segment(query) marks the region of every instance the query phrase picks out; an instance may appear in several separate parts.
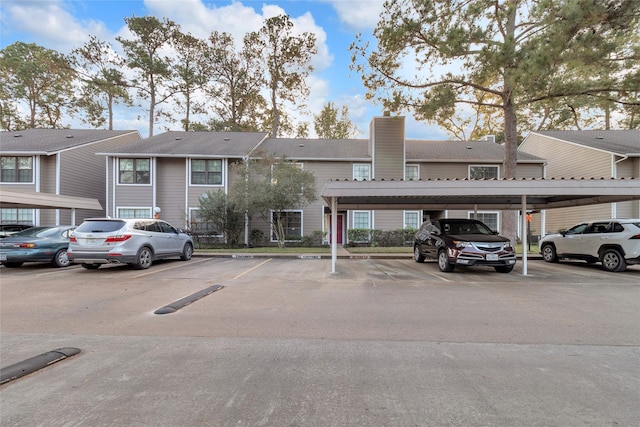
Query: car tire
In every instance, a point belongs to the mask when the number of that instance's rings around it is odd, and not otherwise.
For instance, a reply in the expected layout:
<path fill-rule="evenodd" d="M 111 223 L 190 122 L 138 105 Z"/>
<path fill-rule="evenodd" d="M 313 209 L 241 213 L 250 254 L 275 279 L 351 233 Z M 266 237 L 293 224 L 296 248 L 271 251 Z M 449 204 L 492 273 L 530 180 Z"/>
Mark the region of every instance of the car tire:
<path fill-rule="evenodd" d="M 17 268 L 23 265 L 23 262 L 5 262 L 1 264 L 8 268 Z"/>
<path fill-rule="evenodd" d="M 138 252 L 136 258 L 137 261 L 133 264 L 134 268 L 139 270 L 141 269 L 145 269 L 149 268 L 152 264 L 152 259 L 153 255 L 151 249 L 147 247 L 142 247 Z"/>
<path fill-rule="evenodd" d="M 616 249 L 610 248 L 612 249 L 605 249 L 601 254 L 600 259 L 602 266 L 605 271 L 614 272 L 623 272 L 626 268 L 626 262 L 624 258 L 620 252 Z"/>
<path fill-rule="evenodd" d="M 556 263 L 558 262 L 558 258 L 555 247 L 551 244 L 546 244 L 542 246 L 541 250 L 544 261 L 551 263 Z"/>
<path fill-rule="evenodd" d="M 52 261 L 52 265 L 59 268 L 66 267 L 70 265 L 70 261 L 66 249 L 60 249 L 55 255 Z"/>
<path fill-rule="evenodd" d="M 179 258 L 183 261 L 187 261 L 191 259 L 193 254 L 193 247 L 190 243 L 186 243 L 183 249 L 182 254 Z"/>
<path fill-rule="evenodd" d="M 82 263 L 81 266 L 86 269 L 88 270 L 92 270 L 97 269 L 100 267 L 100 264 L 96 264 Z"/>
<path fill-rule="evenodd" d="M 440 271 L 445 272 L 453 272 L 455 265 L 451 264 L 447 255 L 446 250 L 442 249 L 438 252 L 438 264 Z"/>
<path fill-rule="evenodd" d="M 513 270 L 514 266 L 512 265 L 510 266 L 495 266 L 494 268 L 496 272 L 503 273 L 509 273 Z"/>
<path fill-rule="evenodd" d="M 425 257 L 420 251 L 418 246 L 416 244 L 414 247 L 414 258 L 415 262 L 422 263 L 425 261 Z"/>

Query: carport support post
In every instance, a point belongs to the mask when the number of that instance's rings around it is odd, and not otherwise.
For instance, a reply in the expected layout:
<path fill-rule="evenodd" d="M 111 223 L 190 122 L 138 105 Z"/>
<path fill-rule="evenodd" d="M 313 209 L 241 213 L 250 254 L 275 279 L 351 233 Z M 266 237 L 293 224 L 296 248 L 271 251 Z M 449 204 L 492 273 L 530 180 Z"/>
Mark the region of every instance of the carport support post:
<path fill-rule="evenodd" d="M 330 233 L 332 258 L 332 266 L 331 273 L 336 273 L 337 248 L 337 201 L 336 197 L 331 197 L 331 229 Z"/>
<path fill-rule="evenodd" d="M 522 195 L 521 205 L 521 219 L 522 225 L 521 229 L 522 241 L 522 255 L 523 271 L 523 275 L 527 276 L 527 257 L 528 259 L 527 249 L 528 245 L 527 240 L 527 231 L 526 233 L 527 228 L 526 213 L 527 199 L 526 195 Z"/>

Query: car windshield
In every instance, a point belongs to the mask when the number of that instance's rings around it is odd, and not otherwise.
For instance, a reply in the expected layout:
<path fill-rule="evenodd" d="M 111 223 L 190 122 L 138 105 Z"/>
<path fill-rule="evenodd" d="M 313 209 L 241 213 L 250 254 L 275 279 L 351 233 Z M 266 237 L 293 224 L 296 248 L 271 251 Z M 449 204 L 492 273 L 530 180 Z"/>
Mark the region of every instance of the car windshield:
<path fill-rule="evenodd" d="M 492 230 L 482 223 L 473 221 L 458 221 L 454 222 L 442 222 L 442 226 L 446 234 L 480 234 L 487 235 L 494 234 Z"/>
<path fill-rule="evenodd" d="M 76 230 L 78 232 L 91 233 L 112 232 L 120 229 L 124 226 L 125 222 L 124 221 L 104 220 L 90 220 L 82 223 Z"/>

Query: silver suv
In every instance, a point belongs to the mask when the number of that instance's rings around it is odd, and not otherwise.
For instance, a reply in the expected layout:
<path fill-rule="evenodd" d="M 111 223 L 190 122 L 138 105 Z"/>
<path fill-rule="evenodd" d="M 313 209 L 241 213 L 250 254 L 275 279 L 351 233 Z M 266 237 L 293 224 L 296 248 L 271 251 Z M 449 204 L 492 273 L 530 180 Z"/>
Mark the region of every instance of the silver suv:
<path fill-rule="evenodd" d="M 585 260 L 590 263 L 601 262 L 603 269 L 607 271 L 616 272 L 624 271 L 627 265 L 634 264 L 640 264 L 640 219 L 606 219 L 589 222 L 584 222 L 576 225 L 567 230 L 561 230 L 559 234 L 551 234 L 543 237 L 539 243 L 541 254 L 546 262 L 558 262 L 560 258 L 568 258 Z"/>
<path fill-rule="evenodd" d="M 84 221 L 74 232 L 71 237 L 67 253 L 70 261 L 81 264 L 85 269 L 98 269 L 102 264 L 113 263 L 125 263 L 130 264 L 137 269 L 145 269 L 150 267 L 153 261 L 164 258 L 178 257 L 185 261 L 191 259 L 193 252 L 194 245 L 191 237 L 163 220 L 151 219 L 92 218 Z"/>

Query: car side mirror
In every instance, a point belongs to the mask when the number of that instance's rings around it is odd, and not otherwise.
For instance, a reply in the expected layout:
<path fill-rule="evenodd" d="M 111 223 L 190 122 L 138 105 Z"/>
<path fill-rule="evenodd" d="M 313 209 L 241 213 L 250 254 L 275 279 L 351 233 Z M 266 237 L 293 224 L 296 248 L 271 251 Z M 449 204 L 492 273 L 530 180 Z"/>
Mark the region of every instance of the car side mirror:
<path fill-rule="evenodd" d="M 559 233 L 564 237 L 566 236 L 567 232 L 567 230 L 560 230 Z"/>

